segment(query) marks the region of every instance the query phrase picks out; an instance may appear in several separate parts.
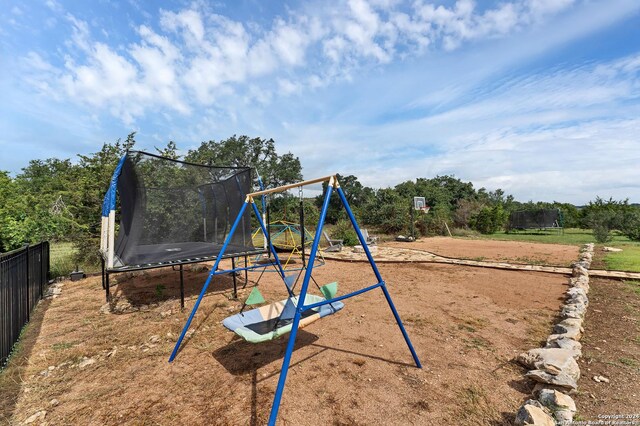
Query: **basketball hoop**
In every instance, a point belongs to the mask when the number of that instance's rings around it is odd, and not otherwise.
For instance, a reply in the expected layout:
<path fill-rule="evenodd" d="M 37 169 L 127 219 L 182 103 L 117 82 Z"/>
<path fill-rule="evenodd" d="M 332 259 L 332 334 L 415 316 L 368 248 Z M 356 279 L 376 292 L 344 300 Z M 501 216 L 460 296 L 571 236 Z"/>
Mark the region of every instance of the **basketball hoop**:
<path fill-rule="evenodd" d="M 426 213 L 425 214 L 429 212 L 430 208 L 430 206 L 424 206 L 419 209 L 422 213 Z"/>

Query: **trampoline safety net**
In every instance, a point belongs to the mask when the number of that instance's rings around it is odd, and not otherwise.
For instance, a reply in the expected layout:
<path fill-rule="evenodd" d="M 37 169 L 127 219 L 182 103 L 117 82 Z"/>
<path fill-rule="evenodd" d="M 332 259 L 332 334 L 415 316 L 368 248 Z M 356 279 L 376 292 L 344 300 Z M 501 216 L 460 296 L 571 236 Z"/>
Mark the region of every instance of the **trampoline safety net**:
<path fill-rule="evenodd" d="M 117 188 L 120 211 L 119 226 L 115 242 L 113 269 L 131 269 L 167 263 L 190 262 L 214 258 L 218 253 L 251 188 L 251 169 L 200 165 L 175 160 L 137 151 L 130 151 L 124 160 L 117 182 Z M 224 257 L 230 257 L 256 252 L 252 242 L 250 212 L 247 208 Z"/>
<path fill-rule="evenodd" d="M 510 214 L 509 223 L 509 229 L 521 230 L 530 229 L 563 228 L 563 219 L 561 211 L 558 209 L 539 209 L 537 210 L 529 210 L 515 211 Z"/>

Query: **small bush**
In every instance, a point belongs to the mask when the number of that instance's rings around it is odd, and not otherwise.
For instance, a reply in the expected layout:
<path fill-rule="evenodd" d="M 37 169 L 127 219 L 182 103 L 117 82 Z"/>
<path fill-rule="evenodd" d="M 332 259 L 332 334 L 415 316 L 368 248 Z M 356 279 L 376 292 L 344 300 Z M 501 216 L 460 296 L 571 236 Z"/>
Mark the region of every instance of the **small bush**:
<path fill-rule="evenodd" d="M 344 220 L 339 220 L 336 225 L 331 236 L 336 239 L 342 239 L 345 246 L 353 246 L 359 244 L 359 241 L 356 233 L 350 221 Z"/>
<path fill-rule="evenodd" d="M 605 243 L 611 240 L 610 230 L 606 224 L 593 224 L 592 229 L 593 235 L 598 243 Z"/>
<path fill-rule="evenodd" d="M 470 219 L 470 225 L 476 230 L 483 234 L 492 234 L 503 228 L 505 222 L 507 217 L 505 212 L 501 205 L 498 204 L 493 207 L 484 207 L 475 215 Z"/>
<path fill-rule="evenodd" d="M 587 216 L 587 222 L 592 230 L 594 237 L 598 243 L 604 243 L 610 241 L 611 238 L 610 233 L 618 221 L 618 214 L 613 208 L 606 208 L 602 208 L 592 209 Z"/>
<path fill-rule="evenodd" d="M 409 210 L 405 203 L 399 202 L 394 203 L 381 206 L 380 210 L 380 214 L 382 218 L 381 222 L 379 223 L 379 227 L 384 233 L 391 234 L 402 232 L 406 229 L 409 222 Z"/>
<path fill-rule="evenodd" d="M 479 234 L 479 232 L 473 230 L 462 228 L 455 228 L 450 230 L 453 236 L 458 237 L 477 237 Z"/>
<path fill-rule="evenodd" d="M 60 257 L 54 260 L 52 259 L 50 267 L 50 276 L 53 280 L 58 277 L 68 276 L 75 268 L 74 256 L 73 254 L 64 257 Z"/>
<path fill-rule="evenodd" d="M 74 260 L 77 264 L 86 266 L 90 269 L 97 269 L 101 261 L 99 250 L 99 239 L 87 234 L 82 234 L 74 239 L 74 243 L 73 245 L 76 251 L 74 258 Z"/>
<path fill-rule="evenodd" d="M 446 231 L 445 223 L 449 222 L 451 214 L 449 208 L 446 206 L 441 205 L 433 207 L 428 213 L 417 213 L 416 227 L 419 234 L 421 236 L 448 235 Z"/>
<path fill-rule="evenodd" d="M 73 247 L 72 243 L 66 242 L 52 241 L 50 247 L 50 274 L 51 278 L 66 276 L 75 269 L 75 261 L 76 251 Z"/>

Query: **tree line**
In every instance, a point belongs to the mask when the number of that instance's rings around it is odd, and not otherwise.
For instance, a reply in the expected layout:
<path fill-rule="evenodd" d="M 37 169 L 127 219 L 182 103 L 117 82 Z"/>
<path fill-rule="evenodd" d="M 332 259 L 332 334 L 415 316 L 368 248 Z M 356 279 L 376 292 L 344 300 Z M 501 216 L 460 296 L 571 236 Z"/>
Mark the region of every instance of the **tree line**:
<path fill-rule="evenodd" d="M 359 222 L 386 234 L 444 235 L 447 227 L 455 233 L 475 232 L 489 234 L 506 229 L 510 212 L 521 210 L 560 209 L 564 219 L 564 227 L 592 229 L 596 240 L 603 242 L 609 240 L 612 231 L 617 230 L 633 240 L 640 240 L 640 209 L 625 200 L 605 200 L 598 197 L 581 208 L 568 203 L 554 202 L 519 202 L 499 188 L 491 192 L 484 188 L 474 188 L 473 184 L 448 175 L 406 181 L 392 187 L 376 189 L 362 185 L 354 174 L 337 177 Z M 101 205 L 112 174 L 119 160 L 127 150 L 135 149 L 135 133 L 131 133 L 125 139 L 103 144 L 100 150 L 88 155 L 78 155 L 77 159 L 59 159 L 33 160 L 14 177 L 0 170 L 0 251 L 7 251 L 42 240 L 74 242 L 82 255 L 97 254 Z M 258 170 L 264 186 L 270 188 L 302 180 L 302 166 L 299 158 L 291 153 L 278 154 L 274 140 L 235 135 L 225 140 L 205 142 L 181 155 L 175 142 L 171 141 L 164 147 L 156 148 L 156 154 L 189 162 L 222 166 L 250 166 Z M 348 243 L 357 242 L 338 198 L 333 197 L 329 207 L 326 223 L 335 224 L 334 233 Z M 286 219 L 296 221 L 300 209 L 297 197 L 285 194 L 270 200 L 271 220 Z M 304 209 L 308 224 L 314 224 L 318 218 L 323 196 L 312 199 L 304 199 Z M 422 196 L 431 208 L 428 214 L 412 214 L 413 196 Z"/>
<path fill-rule="evenodd" d="M 470 232 L 492 234 L 501 231 L 509 231 L 508 223 L 510 214 L 516 211 L 532 211 L 544 209 L 559 209 L 564 228 L 593 229 L 594 238 L 599 242 L 609 241 L 613 231 L 618 231 L 635 241 L 640 241 L 640 208 L 636 205 L 631 205 L 628 200 L 617 201 L 612 199 L 606 200 L 598 197 L 581 208 L 564 202 L 519 202 L 499 188 L 491 192 L 483 188 L 476 189 L 471 182 L 465 182 L 453 176 L 439 176 L 402 182 L 394 187 L 375 189 L 363 186 L 353 175 L 338 178 L 356 215 L 364 224 L 375 227 L 383 233 L 409 235 L 412 231 L 419 236 L 448 235 L 447 226 L 454 234 L 466 235 Z M 338 200 L 332 200 L 326 220 L 337 225 L 342 238 L 355 239 L 355 234 L 349 234 L 346 215 L 341 211 Z M 425 197 L 426 204 L 431 207 L 428 214 L 411 213 L 415 196 Z M 320 207 L 322 200 L 320 196 L 316 200 L 316 206 Z"/>
<path fill-rule="evenodd" d="M 9 251 L 29 243 L 34 243 L 42 240 L 74 242 L 82 256 L 91 256 L 96 260 L 101 221 L 101 208 L 104 196 L 118 162 L 125 153 L 136 148 L 135 131 L 123 141 L 119 139 L 113 143 L 104 143 L 99 151 L 88 155 L 78 155 L 76 160 L 51 158 L 43 160 L 32 160 L 17 176 L 11 177 L 7 171 L 0 171 L 0 252 Z M 175 142 L 169 141 L 165 147 L 155 148 L 156 154 L 174 159 L 182 159 L 188 162 L 221 166 L 250 166 L 259 169 L 264 186 L 273 187 L 302 180 L 300 160 L 291 153 L 277 154 L 273 139 L 250 138 L 246 136 L 234 136 L 222 141 L 207 141 L 181 155 Z"/>

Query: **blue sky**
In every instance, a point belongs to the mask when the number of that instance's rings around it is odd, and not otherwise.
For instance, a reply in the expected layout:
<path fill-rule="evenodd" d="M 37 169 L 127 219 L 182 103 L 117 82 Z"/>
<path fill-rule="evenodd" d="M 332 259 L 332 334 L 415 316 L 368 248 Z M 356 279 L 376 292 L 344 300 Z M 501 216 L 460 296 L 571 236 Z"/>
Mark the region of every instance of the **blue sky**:
<path fill-rule="evenodd" d="M 113 0 L 77 1 L 47 0 L 14 1 L 0 0 L 0 147 L 0 169 L 16 173 L 33 158 L 74 158 L 76 153 L 89 153 L 136 130 L 139 149 L 153 150 L 174 139 L 183 150 L 196 147 L 201 141 L 241 134 L 275 139 L 280 152 L 290 151 L 301 158 L 305 179 L 336 172 L 356 175 L 365 185 L 383 188 L 413 178 L 449 174 L 490 190 L 501 188 L 522 200 L 555 200 L 583 204 L 597 195 L 640 202 L 640 3 L 636 0 L 607 0 L 411 1 L 381 0 L 264 2 L 259 0 L 230 2 Z"/>

